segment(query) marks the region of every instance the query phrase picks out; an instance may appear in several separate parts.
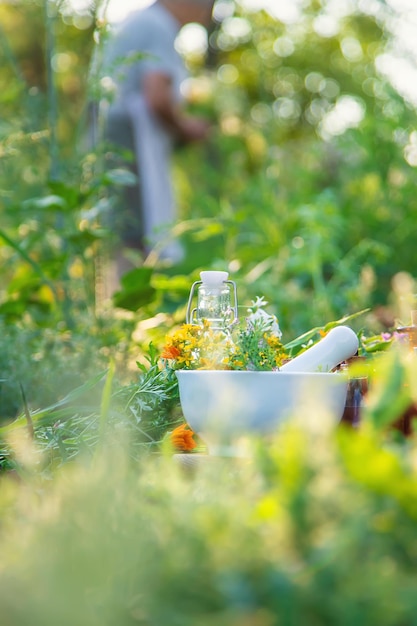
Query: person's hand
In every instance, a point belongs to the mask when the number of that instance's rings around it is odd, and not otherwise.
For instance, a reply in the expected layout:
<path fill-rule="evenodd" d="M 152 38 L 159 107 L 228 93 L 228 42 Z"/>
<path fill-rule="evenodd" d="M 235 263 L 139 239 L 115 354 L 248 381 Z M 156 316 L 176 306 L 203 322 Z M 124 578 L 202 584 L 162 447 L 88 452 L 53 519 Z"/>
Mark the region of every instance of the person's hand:
<path fill-rule="evenodd" d="M 149 108 L 161 121 L 180 144 L 206 140 L 209 134 L 211 125 L 206 119 L 196 116 L 184 114 L 183 110 L 173 97 L 171 77 L 162 72 L 150 72 L 144 77 L 143 86 L 145 99 Z"/>
<path fill-rule="evenodd" d="M 181 121 L 180 136 L 180 140 L 186 143 L 199 141 L 203 141 L 207 139 L 210 133 L 211 128 L 211 124 L 206 120 L 202 118 L 194 117 L 184 117 Z"/>

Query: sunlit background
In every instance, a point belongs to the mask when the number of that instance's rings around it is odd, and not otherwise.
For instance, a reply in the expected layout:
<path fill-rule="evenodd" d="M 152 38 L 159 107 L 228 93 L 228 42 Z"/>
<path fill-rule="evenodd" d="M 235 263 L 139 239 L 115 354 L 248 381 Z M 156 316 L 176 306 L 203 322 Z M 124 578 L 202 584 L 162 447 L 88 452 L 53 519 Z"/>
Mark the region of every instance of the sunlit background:
<path fill-rule="evenodd" d="M 387 5 L 392 8 L 392 18 L 387 26 L 395 35 L 392 50 L 380 56 L 377 63 L 378 70 L 389 78 L 397 90 L 413 104 L 417 106 L 417 71 L 416 67 L 417 51 L 417 2 L 413 0 L 387 0 Z M 261 6 L 283 23 L 290 24 L 299 20 L 302 13 L 303 0 L 294 0 L 290 3 L 286 0 L 238 0 L 245 9 L 257 11 Z M 334 0 L 327 4 L 326 12 L 316 19 L 315 29 L 323 37 L 333 37 L 338 31 L 339 20 L 354 10 L 357 2 L 353 0 Z M 178 48 L 184 53 L 203 49 L 208 45 L 205 30 L 197 24 L 187 26 L 182 30 L 178 42 Z M 150 5 L 155 0 L 110 0 L 107 8 L 106 15 L 110 22 L 116 23 L 125 18 L 130 11 Z M 232 34 L 245 28 L 243 21 L 230 16 L 231 3 L 226 0 L 218 0 L 215 5 L 214 15 L 218 20 L 225 19 L 230 21 L 226 28 Z M 379 12 L 380 4 L 373 0 L 360 0 L 360 7 L 374 14 Z M 346 41 L 346 53 L 355 56 L 362 53 L 356 41 Z M 80 8 L 85 0 L 72 0 L 73 5 Z M 358 116 L 358 111 L 352 114 Z"/>
<path fill-rule="evenodd" d="M 328 0 L 313 23 L 314 31 L 323 39 L 334 37 L 340 32 L 344 18 L 358 10 L 371 15 L 392 35 L 389 46 L 376 59 L 376 69 L 388 79 L 401 96 L 413 106 L 417 106 L 417 0 L 386 0 L 384 10 L 381 2 L 377 0 Z M 341 94 L 332 110 L 323 117 L 320 132 L 323 139 L 346 132 L 347 128 L 358 126 L 365 115 L 364 104 L 360 99 Z M 250 34 L 251 26 L 247 19 L 234 15 L 234 3 L 229 0 L 216 0 L 214 7 L 214 20 L 222 23 L 222 28 L 216 39 L 216 45 L 226 50 L 232 48 L 235 41 L 245 41 Z M 306 5 L 305 0 L 236 0 L 246 11 L 255 12 L 263 8 L 272 16 L 289 27 L 301 23 Z M 208 46 L 207 31 L 199 24 L 188 24 L 180 31 L 176 46 L 181 54 L 204 53 Z M 115 25 L 127 17 L 131 11 L 149 6 L 155 0 L 110 0 L 103 4 L 102 16 Z M 79 28 L 89 27 L 90 3 L 86 0 L 67 0 L 66 5 L 71 8 L 71 18 Z M 342 54 L 348 61 L 359 62 L 365 55 L 361 41 L 351 36 L 345 36 L 341 41 Z M 295 99 L 281 97 L 276 103 L 275 112 L 280 118 L 289 119 L 295 116 Z M 281 36 L 275 41 L 274 49 L 279 57 L 291 56 L 295 49 L 291 36 Z M 237 70 L 231 64 L 218 67 L 217 74 L 220 82 L 232 84 L 236 79 Z M 412 166 L 417 165 L 417 137 L 411 148 L 406 151 L 406 159 Z M 320 93 L 320 87 L 312 84 L 307 88 L 313 93 Z M 320 75 L 312 73 L 309 77 L 310 82 L 324 78 Z M 331 80 L 327 80 L 326 89 L 331 89 Z"/>

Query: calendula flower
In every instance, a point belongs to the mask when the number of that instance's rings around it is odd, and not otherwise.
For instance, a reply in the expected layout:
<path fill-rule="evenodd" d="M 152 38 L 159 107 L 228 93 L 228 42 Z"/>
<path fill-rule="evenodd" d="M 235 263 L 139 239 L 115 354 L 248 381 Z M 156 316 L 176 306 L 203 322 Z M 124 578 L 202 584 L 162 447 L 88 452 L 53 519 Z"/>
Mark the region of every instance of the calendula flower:
<path fill-rule="evenodd" d="M 186 424 L 182 424 L 173 430 L 170 434 L 170 439 L 173 446 L 176 449 L 183 452 L 189 452 L 196 448 L 197 444 L 194 439 L 195 434 L 190 427 Z"/>
<path fill-rule="evenodd" d="M 175 359 L 180 355 L 180 351 L 176 346 L 172 345 L 166 345 L 163 350 L 161 356 L 161 358 L 170 360 Z"/>

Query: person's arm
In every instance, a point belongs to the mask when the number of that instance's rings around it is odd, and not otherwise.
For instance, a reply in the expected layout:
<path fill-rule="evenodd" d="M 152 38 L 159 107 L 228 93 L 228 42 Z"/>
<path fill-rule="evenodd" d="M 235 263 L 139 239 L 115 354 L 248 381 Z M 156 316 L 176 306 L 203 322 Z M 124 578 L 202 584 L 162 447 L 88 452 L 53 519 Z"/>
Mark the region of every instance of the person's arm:
<path fill-rule="evenodd" d="M 178 139 L 186 142 L 202 140 L 206 138 L 209 127 L 207 121 L 197 118 L 184 115 L 180 107 L 173 98 L 171 80 L 167 74 L 154 71 L 147 74 L 144 78 L 143 86 L 144 96 L 148 106 L 163 122 Z"/>

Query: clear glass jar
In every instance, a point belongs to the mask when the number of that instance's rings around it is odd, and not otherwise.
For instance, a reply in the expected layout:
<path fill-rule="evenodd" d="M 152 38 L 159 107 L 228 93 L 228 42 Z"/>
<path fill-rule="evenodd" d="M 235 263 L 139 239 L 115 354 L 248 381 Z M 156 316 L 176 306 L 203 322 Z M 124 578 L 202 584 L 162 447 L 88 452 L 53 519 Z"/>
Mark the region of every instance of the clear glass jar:
<path fill-rule="evenodd" d="M 202 281 L 197 290 L 197 301 L 196 318 L 198 323 L 202 323 L 205 319 L 213 329 L 224 329 L 230 324 L 232 315 L 231 304 L 231 292 L 230 285 L 225 282 L 228 276 L 227 272 L 201 272 Z"/>
<path fill-rule="evenodd" d="M 212 329 L 226 331 L 237 317 L 236 287 L 234 283 L 228 280 L 228 273 L 223 271 L 202 271 L 200 274 L 201 280 L 193 284 L 191 291 L 187 312 L 187 323 L 202 324 L 205 320 Z M 197 307 L 191 310 L 193 296 L 196 288 L 197 290 Z"/>

